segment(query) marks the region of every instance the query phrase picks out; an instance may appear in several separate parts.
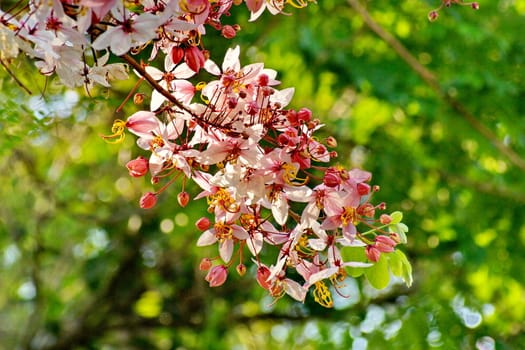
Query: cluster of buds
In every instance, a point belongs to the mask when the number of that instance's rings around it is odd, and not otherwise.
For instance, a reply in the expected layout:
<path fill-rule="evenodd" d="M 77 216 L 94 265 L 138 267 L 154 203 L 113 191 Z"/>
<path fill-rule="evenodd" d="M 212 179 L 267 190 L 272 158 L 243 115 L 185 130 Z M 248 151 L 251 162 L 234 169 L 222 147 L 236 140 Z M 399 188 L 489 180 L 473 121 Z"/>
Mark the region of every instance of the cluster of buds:
<path fill-rule="evenodd" d="M 434 21 L 438 19 L 439 15 L 439 11 L 443 8 L 448 8 L 452 6 L 452 4 L 455 4 L 463 6 L 468 6 L 475 10 L 479 10 L 479 6 L 478 2 L 466 2 L 462 0 L 441 0 L 441 3 L 439 7 L 433 10 L 428 13 L 428 18 L 430 21 Z"/>
<path fill-rule="evenodd" d="M 293 88 L 278 89 L 277 72 L 259 63 L 240 66 L 240 47 L 228 49 L 221 65 L 215 63 L 202 43 L 206 25 L 219 30 L 224 38 L 232 39 L 240 28 L 236 25 L 223 25 L 220 18 L 243 1 L 221 0 L 147 0 L 130 2 L 118 0 L 34 0 L 25 5 L 21 2 L 5 13 L 0 11 L 0 60 L 13 60 L 20 50 L 34 58 L 41 73 L 49 75 L 56 73 L 63 84 L 69 87 L 98 84 L 109 87 L 113 79 L 126 79 L 128 65 L 153 88 L 151 96 L 136 94 L 132 101 L 138 104 L 149 98 L 149 108 L 135 112 L 125 120 L 115 120 L 111 134 L 103 137 L 109 142 L 122 142 L 126 129 L 138 137 L 137 144 L 149 157 L 140 156 L 126 164 L 131 177 L 149 176 L 158 189 L 144 194 L 138 203 L 146 210 L 155 207 L 161 194 L 180 179 L 183 186 L 176 198 L 182 208 L 192 199 L 207 199 L 208 214 L 195 222 L 200 235 L 196 242 L 199 247 L 217 245 L 218 253 L 201 261 L 199 269 L 207 272 L 205 279 L 212 287 L 223 285 L 232 269 L 242 276 L 247 272 L 246 261 L 255 263 L 257 283 L 276 299 L 286 294 L 302 302 L 310 289 L 317 303 L 327 307 L 333 305 L 330 285 L 337 290 L 352 269 L 368 269 L 380 260 L 383 254 L 393 254 L 397 245 L 406 242 L 406 226 L 401 224 L 399 215 L 375 214 L 386 209 L 385 203 L 372 204 L 373 196 L 380 188 L 371 184 L 370 172 L 330 164 L 338 156 L 333 149 L 338 144 L 333 136 L 320 141 L 316 134 L 323 125 L 306 107 L 296 110 L 286 108 L 294 93 Z M 253 21 L 266 10 L 273 14 L 282 12 L 285 4 L 303 8 L 308 2 L 245 0 Z M 206 83 L 192 81 L 202 68 L 215 79 Z M 345 248 L 358 249 L 363 253 L 364 259 L 344 258 Z M 151 47 L 148 63 L 138 63 L 132 56 Z M 194 181 L 202 191 L 192 195 L 185 190 L 186 181 Z M 278 251 L 276 261 L 265 261 L 263 251 L 271 249 Z M 108 64 L 110 53 L 120 58 L 121 62 Z M 154 65 L 160 60 L 164 61 L 162 69 Z"/>

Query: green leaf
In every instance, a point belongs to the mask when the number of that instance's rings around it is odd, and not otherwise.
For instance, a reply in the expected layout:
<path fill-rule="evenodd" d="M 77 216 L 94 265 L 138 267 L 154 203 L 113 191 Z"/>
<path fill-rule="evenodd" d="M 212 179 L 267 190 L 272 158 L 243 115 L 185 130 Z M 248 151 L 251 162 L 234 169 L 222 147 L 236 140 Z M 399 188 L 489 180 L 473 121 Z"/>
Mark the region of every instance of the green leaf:
<path fill-rule="evenodd" d="M 410 287 L 413 282 L 412 273 L 412 269 L 411 265 L 406 256 L 403 252 L 399 250 L 395 250 L 395 251 L 389 254 L 388 255 L 389 265 L 391 273 L 397 277 L 401 277 L 407 286 Z"/>
<path fill-rule="evenodd" d="M 365 247 L 341 247 L 341 254 L 343 261 L 348 262 L 366 262 L 367 260 L 366 254 L 364 248 Z M 367 268 L 355 267 L 350 267 L 346 266 L 345 269 L 349 276 L 356 278 L 362 275 Z"/>
<path fill-rule="evenodd" d="M 382 253 L 377 263 L 373 266 L 365 270 L 364 272 L 368 280 L 372 286 L 377 289 L 383 289 L 388 286 L 390 280 L 390 276 L 387 257 Z"/>
<path fill-rule="evenodd" d="M 390 224 L 396 224 L 400 223 L 403 217 L 403 213 L 399 211 L 396 211 L 390 214 L 391 220 Z"/>

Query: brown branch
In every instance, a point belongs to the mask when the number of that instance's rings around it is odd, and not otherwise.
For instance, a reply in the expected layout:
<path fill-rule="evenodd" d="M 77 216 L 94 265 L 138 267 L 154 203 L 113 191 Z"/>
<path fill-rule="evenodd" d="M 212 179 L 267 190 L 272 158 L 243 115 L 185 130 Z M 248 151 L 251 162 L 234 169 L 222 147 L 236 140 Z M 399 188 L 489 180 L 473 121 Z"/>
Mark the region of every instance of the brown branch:
<path fill-rule="evenodd" d="M 525 160 L 521 157 L 513 150 L 505 145 L 490 129 L 477 120 L 475 116 L 458 100 L 443 90 L 435 74 L 420 63 L 401 42 L 378 24 L 370 15 L 365 7 L 360 4 L 358 0 L 347 0 L 350 5 L 361 17 L 370 29 L 394 50 L 410 67 L 413 71 L 417 73 L 426 84 L 468 123 L 473 128 L 486 139 L 504 155 L 516 166 L 525 171 Z"/>
<path fill-rule="evenodd" d="M 143 65 L 139 63 L 132 57 L 128 54 L 125 54 L 120 57 L 137 71 L 150 85 L 154 89 L 164 96 L 168 101 L 172 103 L 177 107 L 187 112 L 192 116 L 196 117 L 193 111 L 188 108 L 181 102 L 174 97 L 170 92 L 165 89 L 152 77 L 146 71 Z"/>

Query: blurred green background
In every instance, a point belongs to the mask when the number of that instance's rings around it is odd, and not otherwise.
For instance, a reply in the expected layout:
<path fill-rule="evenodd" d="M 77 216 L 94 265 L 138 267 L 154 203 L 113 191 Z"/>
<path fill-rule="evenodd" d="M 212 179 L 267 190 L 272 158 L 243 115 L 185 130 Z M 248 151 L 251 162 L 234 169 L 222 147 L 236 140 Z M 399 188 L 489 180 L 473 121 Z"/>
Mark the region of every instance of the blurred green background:
<path fill-rule="evenodd" d="M 106 144 L 99 135 L 108 133 L 114 118 L 124 119 L 137 108 L 128 103 L 122 113 L 115 112 L 135 81 L 120 83 L 113 89 L 91 91 L 92 99 L 82 91 L 66 91 L 36 75 L 31 62 L 14 62 L 9 68 L 34 91 L 32 97 L 19 88 L 2 67 L 0 73 L 0 349 L 424 349 L 525 349 L 525 76 L 525 1 L 517 0 L 481 1 L 479 11 L 457 5 L 442 11 L 438 20 L 430 24 L 426 15 L 440 1 L 362 1 L 365 10 L 356 11 L 355 1 L 325 0 L 301 10 L 289 9 L 291 16 L 264 14 L 260 21 L 250 24 L 244 7 L 234 8 L 225 23 L 239 23 L 243 29 L 231 43 L 209 31 L 204 41 L 218 63 L 227 47 L 241 44 L 243 64 L 261 61 L 278 71 L 283 87 L 296 87 L 293 108 L 308 107 L 327 125 L 323 133 L 337 137 L 341 164 L 359 166 L 373 172 L 373 183 L 382 186 L 375 200 L 387 202 L 389 211 L 402 210 L 409 229 L 409 246 L 403 247 L 414 266 L 414 285 L 408 289 L 395 280 L 386 290 L 376 291 L 363 280 L 347 280 L 345 292 L 350 298 L 336 298 L 336 309 L 323 309 L 308 298 L 304 305 L 285 298 L 274 304 L 247 274 L 243 279 L 231 274 L 224 286 L 210 290 L 197 266 L 208 250 L 194 247 L 199 233 L 192 223 L 205 212 L 205 203 L 197 200 L 182 210 L 176 202 L 177 186 L 162 195 L 158 206 L 146 212 L 137 207 L 140 194 L 152 188 L 146 179 L 131 179 L 123 165 L 140 154 L 131 134 L 121 146 Z M 410 65 L 399 55 L 402 51 L 417 62 Z"/>

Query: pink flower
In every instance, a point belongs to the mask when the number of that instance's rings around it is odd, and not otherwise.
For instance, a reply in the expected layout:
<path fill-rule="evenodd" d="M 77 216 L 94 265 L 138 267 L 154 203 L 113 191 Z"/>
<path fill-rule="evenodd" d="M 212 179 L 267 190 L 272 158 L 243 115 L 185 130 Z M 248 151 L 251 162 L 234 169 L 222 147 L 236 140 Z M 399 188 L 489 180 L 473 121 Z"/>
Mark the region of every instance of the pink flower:
<path fill-rule="evenodd" d="M 226 267 L 223 265 L 218 265 L 211 268 L 211 269 L 208 273 L 205 278 L 206 281 L 209 282 L 210 287 L 216 287 L 220 286 L 225 283 L 228 273 Z"/>
<path fill-rule="evenodd" d="M 216 222 L 214 227 L 202 233 L 197 242 L 197 246 L 207 246 L 219 242 L 219 253 L 224 262 L 228 263 L 231 259 L 233 252 L 235 240 L 246 240 L 249 236 L 245 229 L 238 225 L 221 222 Z"/>
<path fill-rule="evenodd" d="M 116 6 L 111 9 L 111 13 L 118 25 L 110 26 L 92 43 L 92 47 L 96 50 L 101 50 L 109 47 L 114 54 L 118 56 L 122 55 L 128 52 L 131 48 L 142 45 L 156 37 L 156 29 L 161 24 L 158 17 L 150 13 L 143 13 L 138 16 L 130 12 L 122 6 Z"/>

